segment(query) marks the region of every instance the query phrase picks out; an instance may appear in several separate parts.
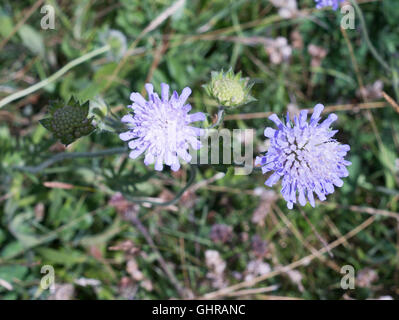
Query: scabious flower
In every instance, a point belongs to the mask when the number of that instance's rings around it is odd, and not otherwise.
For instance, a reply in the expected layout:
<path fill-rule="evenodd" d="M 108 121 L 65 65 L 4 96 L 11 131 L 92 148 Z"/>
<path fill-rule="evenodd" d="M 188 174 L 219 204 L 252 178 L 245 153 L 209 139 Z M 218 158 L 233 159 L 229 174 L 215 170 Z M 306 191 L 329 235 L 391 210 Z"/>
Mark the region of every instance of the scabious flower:
<path fill-rule="evenodd" d="M 324 7 L 330 6 L 334 9 L 332 10 L 337 10 L 339 6 L 340 3 L 346 1 L 344 0 L 315 0 L 316 4 L 316 8 L 319 9 L 323 8 Z"/>
<path fill-rule="evenodd" d="M 304 206 L 308 199 L 310 204 L 315 207 L 314 192 L 321 201 L 325 200 L 327 195 L 334 192 L 334 185 L 340 188 L 343 184 L 341 178 L 349 176 L 346 167 L 352 163 L 343 159 L 350 149 L 349 145 L 343 145 L 332 138 L 339 130 L 331 130 L 330 126 L 337 118 L 336 114 L 331 114 L 320 124 L 320 115 L 324 108 L 322 104 L 317 104 L 308 124 L 307 119 L 307 110 L 300 111 L 299 117 L 294 117 L 294 123 L 291 123 L 287 113 L 286 125 L 274 114 L 269 117 L 277 126 L 276 130 L 270 127 L 265 128 L 264 135 L 270 139 L 270 146 L 265 156 L 257 157 L 254 165 L 261 165 L 263 173 L 274 171 L 264 184 L 271 187 L 282 178 L 282 187 L 281 191 L 289 209 L 293 209 L 293 204 L 297 202 L 297 193 L 300 205 Z"/>
<path fill-rule="evenodd" d="M 163 171 L 163 164 L 170 166 L 173 171 L 177 171 L 180 167 L 180 159 L 190 163 L 192 156 L 188 153 L 189 145 L 195 150 L 201 149 L 201 144 L 197 137 L 203 134 L 204 130 L 196 127 L 188 125 L 193 122 L 205 120 L 205 115 L 200 112 L 189 114 L 191 108 L 190 104 L 184 104 L 191 93 L 191 88 L 185 87 L 180 96 L 175 90 L 169 99 L 169 85 L 161 83 L 161 99 L 153 90 L 153 84 L 146 84 L 145 87 L 148 94 L 148 101 L 146 101 L 140 93 L 133 92 L 130 97 L 134 104 L 127 106 L 133 110 L 134 114 L 129 114 L 124 116 L 121 120 L 131 128 L 126 132 L 119 134 L 120 140 L 127 141 L 131 140 L 128 145 L 133 151 L 130 152 L 130 158 L 135 159 L 145 152 L 144 164 L 149 165 L 155 163 L 155 170 L 159 171 Z"/>

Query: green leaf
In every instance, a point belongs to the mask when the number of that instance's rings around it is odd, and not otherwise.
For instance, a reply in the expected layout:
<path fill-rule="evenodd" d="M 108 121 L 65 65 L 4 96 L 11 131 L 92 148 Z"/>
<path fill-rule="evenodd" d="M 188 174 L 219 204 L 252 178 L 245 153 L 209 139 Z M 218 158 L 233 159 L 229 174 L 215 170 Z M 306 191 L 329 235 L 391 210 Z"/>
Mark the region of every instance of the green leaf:
<path fill-rule="evenodd" d="M 3 249 L 0 256 L 5 259 L 14 257 L 23 252 L 25 249 L 21 242 L 19 241 L 15 241 L 8 243 Z"/>
<path fill-rule="evenodd" d="M 28 268 L 24 266 L 18 265 L 7 265 L 5 266 L 0 266 L 0 279 L 2 279 L 8 282 L 13 282 L 15 278 L 16 279 L 22 281 L 27 273 L 28 272 Z"/>
<path fill-rule="evenodd" d="M 89 101 L 85 101 L 87 102 L 83 103 L 80 107 L 84 110 L 85 114 L 84 118 L 85 116 L 85 118 L 88 116 L 89 112 Z M 92 120 L 91 118 L 90 122 Z"/>
<path fill-rule="evenodd" d="M 0 229 L 0 246 L 1 244 L 5 239 L 5 235 L 4 231 Z"/>
<path fill-rule="evenodd" d="M 35 250 L 42 256 L 44 263 L 53 264 L 59 264 L 64 265 L 68 267 L 77 264 L 83 263 L 87 261 L 87 256 L 80 251 L 67 248 L 62 248 L 57 250 L 48 248 L 40 247 Z"/>
<path fill-rule="evenodd" d="M 119 219 L 115 219 L 114 223 L 108 228 L 101 233 L 99 234 L 88 236 L 83 237 L 80 242 L 83 246 L 87 246 L 88 247 L 93 246 L 97 246 L 105 244 L 116 235 L 121 231 L 121 222 Z"/>
<path fill-rule="evenodd" d="M 40 33 L 30 26 L 28 25 L 23 25 L 19 30 L 18 32 L 21 38 L 23 43 L 30 51 L 36 55 L 41 55 L 39 56 L 44 57 L 45 53 L 45 47 L 43 39 Z"/>
<path fill-rule="evenodd" d="M 13 23 L 11 18 L 0 11 L 0 35 L 5 38 L 9 36 L 13 29 Z"/>
<path fill-rule="evenodd" d="M 33 218 L 33 214 L 28 212 L 16 215 L 10 223 L 9 225 L 9 229 L 12 233 L 21 243 L 25 247 L 32 247 L 40 243 L 40 237 L 35 234 L 35 230 L 32 228 L 30 224 Z"/>
<path fill-rule="evenodd" d="M 92 83 L 86 87 L 78 92 L 73 94 L 80 100 L 83 101 L 94 99 L 93 98 L 100 92 L 101 88 L 97 83 Z"/>

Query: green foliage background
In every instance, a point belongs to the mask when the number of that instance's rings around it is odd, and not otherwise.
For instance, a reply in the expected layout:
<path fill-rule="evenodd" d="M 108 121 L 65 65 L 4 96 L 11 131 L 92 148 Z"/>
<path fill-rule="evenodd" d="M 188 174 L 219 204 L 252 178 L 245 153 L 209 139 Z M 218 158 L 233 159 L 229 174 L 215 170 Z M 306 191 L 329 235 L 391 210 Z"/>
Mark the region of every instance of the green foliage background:
<path fill-rule="evenodd" d="M 241 282 L 234 277 L 234 272 L 242 273 L 255 255 L 251 240 L 256 235 L 268 243 L 268 253 L 263 259 L 275 269 L 312 254 L 308 247 L 323 248 L 319 235 L 328 243 L 353 230 L 372 214 L 376 217 L 372 224 L 325 256 L 325 260 L 315 259 L 297 269 L 302 276 L 303 291 L 284 273 L 259 283 L 254 287 L 278 286 L 271 295 L 309 299 L 376 298 L 386 295 L 398 298 L 399 176 L 395 161 L 399 156 L 399 115 L 389 104 L 371 110 L 374 126 L 367 112 L 356 107 L 362 100 L 356 93 L 362 83 L 366 85 L 382 79 L 386 93 L 398 101 L 399 2 L 394 0 L 364 1 L 360 4 L 371 41 L 392 72 L 386 71 L 371 54 L 357 16 L 356 30 L 346 30 L 350 47 L 339 27 L 342 14 L 329 10 L 315 10 L 312 0 L 297 1 L 304 16 L 283 20 L 269 1 L 192 0 L 137 42 L 114 81 L 109 80 L 120 61 L 112 61 L 107 54 L 96 57 L 72 69 L 55 82 L 0 109 L 0 278 L 12 284 L 12 291 L 0 286 L 0 299 L 47 299 L 50 292 L 39 290 L 41 265 L 54 265 L 57 284 L 74 283 L 74 299 L 123 299 L 121 280 L 130 276 L 126 268 L 128 257 L 123 252 L 108 249 L 125 240 L 131 240 L 141 253 L 136 258 L 140 272 L 153 283 L 153 291 L 147 290 L 137 283 L 131 283 L 134 299 L 167 299 L 179 295 L 157 262 L 157 254 L 137 229 L 122 218 L 108 202 L 113 192 L 124 189 L 136 196 L 157 197 L 179 191 L 187 178 L 186 169 L 174 176 L 169 170 L 158 173 L 142 164 L 141 160 L 127 160 L 125 154 L 83 159 L 67 159 L 36 173 L 22 171 L 17 168 L 38 165 L 55 154 L 55 140 L 37 121 L 45 117 L 51 100 L 67 100 L 73 95 L 82 100 L 103 101 L 115 118 L 123 116 L 131 91 L 141 92 L 146 81 L 151 81 L 157 89 L 163 81 L 179 92 L 187 85 L 193 89 L 191 100 L 194 110 L 208 113 L 210 117 L 217 112 L 201 86 L 209 80 L 211 71 L 232 68 L 255 81 L 252 94 L 258 101 L 232 111 L 228 115 L 272 111 L 282 115 L 291 101 L 301 108 L 311 108 L 318 102 L 328 106 L 353 104 L 352 110 L 338 111 L 339 140 L 350 145 L 350 174 L 343 187 L 314 209 L 308 205 L 302 210 L 317 230 L 317 234 L 298 209 L 288 210 L 280 198 L 266 219 L 265 227 L 251 223 L 252 214 L 260 204 L 259 197 L 251 193 L 254 188 L 263 186 L 265 178 L 258 170 L 247 176 L 236 176 L 230 168 L 224 178 L 185 196 L 171 208 L 140 206 L 139 217 L 178 280 L 197 297 L 215 290 L 206 278 L 205 250 L 216 249 L 227 263 L 225 277 L 230 285 Z M 130 46 L 150 23 L 172 4 L 173 0 L 69 1 L 48 1 L 55 8 L 56 30 L 41 30 L 41 9 L 36 9 L 23 25 L 18 26 L 36 2 L 3 0 L 0 6 L 0 42 L 5 44 L 0 51 L 0 99 L 49 77 L 67 63 L 101 46 L 100 35 L 110 29 L 121 30 Z M 236 40 L 283 36 L 289 39 L 293 30 L 299 31 L 303 39 L 303 48 L 294 49 L 290 63 L 272 65 L 263 45 Z M 85 152 L 125 146 L 115 133 L 106 130 L 105 123 L 103 128 L 69 146 L 67 152 Z M 370 268 L 377 272 L 379 279 L 370 286 L 347 291 L 341 289 L 339 267 L 350 264 L 358 271 Z M 225 128 L 256 128 L 255 146 L 264 144 L 263 129 L 270 122 L 265 118 L 243 120 L 238 115 L 238 120 L 225 120 Z M 233 227 L 233 238 L 225 244 L 210 240 L 210 229 L 217 222 Z M 329 52 L 319 68 L 310 68 L 309 43 L 326 48 Z M 219 168 L 200 166 L 196 182 L 213 177 Z M 95 288 L 76 285 L 74 281 L 82 277 L 100 280 L 101 285 Z M 61 182 L 73 185 L 72 189 L 48 188 L 45 182 Z M 279 212 L 287 217 L 300 234 L 299 238 L 288 228 Z M 266 293 L 240 297 L 260 299 L 267 298 Z M 366 103 L 385 102 L 382 97 Z"/>

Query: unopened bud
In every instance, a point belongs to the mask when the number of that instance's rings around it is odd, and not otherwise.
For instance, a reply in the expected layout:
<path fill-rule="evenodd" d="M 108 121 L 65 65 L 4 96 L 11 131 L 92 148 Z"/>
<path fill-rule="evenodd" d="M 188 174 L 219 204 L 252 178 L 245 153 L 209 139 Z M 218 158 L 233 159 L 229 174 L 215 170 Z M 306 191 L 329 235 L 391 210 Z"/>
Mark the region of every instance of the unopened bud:
<path fill-rule="evenodd" d="M 58 102 L 54 103 L 50 106 L 50 113 L 51 117 L 40 120 L 40 122 L 43 126 L 54 134 L 63 144 L 67 145 L 73 142 L 80 137 L 90 134 L 95 128 L 91 123 L 93 118 L 88 119 L 87 117 L 89 109 L 89 103 L 87 102 L 81 105 L 74 97 L 66 105 Z"/>
<path fill-rule="evenodd" d="M 235 75 L 231 69 L 226 73 L 222 72 L 212 72 L 212 78 L 210 83 L 203 86 L 208 94 L 217 101 L 219 105 L 226 107 L 237 107 L 248 103 L 255 100 L 249 93 L 253 84 L 248 84 L 248 78 L 241 78 L 241 72 Z"/>

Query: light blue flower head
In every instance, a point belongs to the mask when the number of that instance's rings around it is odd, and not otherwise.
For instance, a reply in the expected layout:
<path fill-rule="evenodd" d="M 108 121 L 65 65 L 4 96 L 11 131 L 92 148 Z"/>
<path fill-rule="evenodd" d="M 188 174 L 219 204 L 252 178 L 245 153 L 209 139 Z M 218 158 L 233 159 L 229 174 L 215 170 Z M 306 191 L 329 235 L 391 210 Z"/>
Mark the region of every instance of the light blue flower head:
<path fill-rule="evenodd" d="M 303 206 L 308 202 L 314 207 L 315 203 L 313 193 L 315 193 L 321 201 L 325 200 L 327 195 L 334 192 L 334 185 L 340 188 L 343 184 L 341 178 L 348 176 L 347 166 L 352 164 L 343 158 L 350 149 L 350 145 L 343 145 L 332 138 L 339 130 L 330 130 L 330 126 L 337 118 L 336 114 L 331 114 L 323 122 L 319 123 L 324 106 L 318 103 L 315 107 L 309 123 L 307 121 L 307 110 L 301 111 L 299 117 L 294 117 L 294 123 L 290 122 L 288 113 L 285 125 L 274 113 L 269 118 L 278 126 L 277 130 L 267 126 L 263 134 L 270 139 L 270 146 L 265 156 L 256 157 L 255 165 L 261 165 L 263 173 L 274 171 L 264 184 L 271 187 L 282 178 L 282 187 L 281 192 L 287 203 L 287 208 L 292 209 L 298 198 L 299 203 Z"/>
<path fill-rule="evenodd" d="M 180 169 L 180 159 L 190 163 L 191 157 L 188 151 L 190 145 L 195 150 L 201 149 L 201 144 L 197 137 L 203 134 L 204 130 L 190 125 L 193 122 L 205 120 L 205 116 L 201 111 L 190 115 L 191 105 L 185 103 L 191 92 L 191 88 L 185 87 L 180 96 L 175 90 L 169 99 L 169 85 L 161 83 L 161 97 L 154 93 L 152 84 L 146 84 L 145 87 L 148 94 L 148 101 L 139 93 L 133 92 L 130 97 L 134 104 L 127 106 L 133 110 L 133 114 L 126 115 L 121 119 L 130 129 L 126 132 L 119 134 L 120 138 L 124 141 L 129 141 L 129 148 L 132 149 L 129 156 L 134 159 L 145 153 L 144 164 L 149 165 L 155 163 L 155 170 L 159 171 L 163 171 L 163 164 L 169 165 L 174 172 Z"/>

